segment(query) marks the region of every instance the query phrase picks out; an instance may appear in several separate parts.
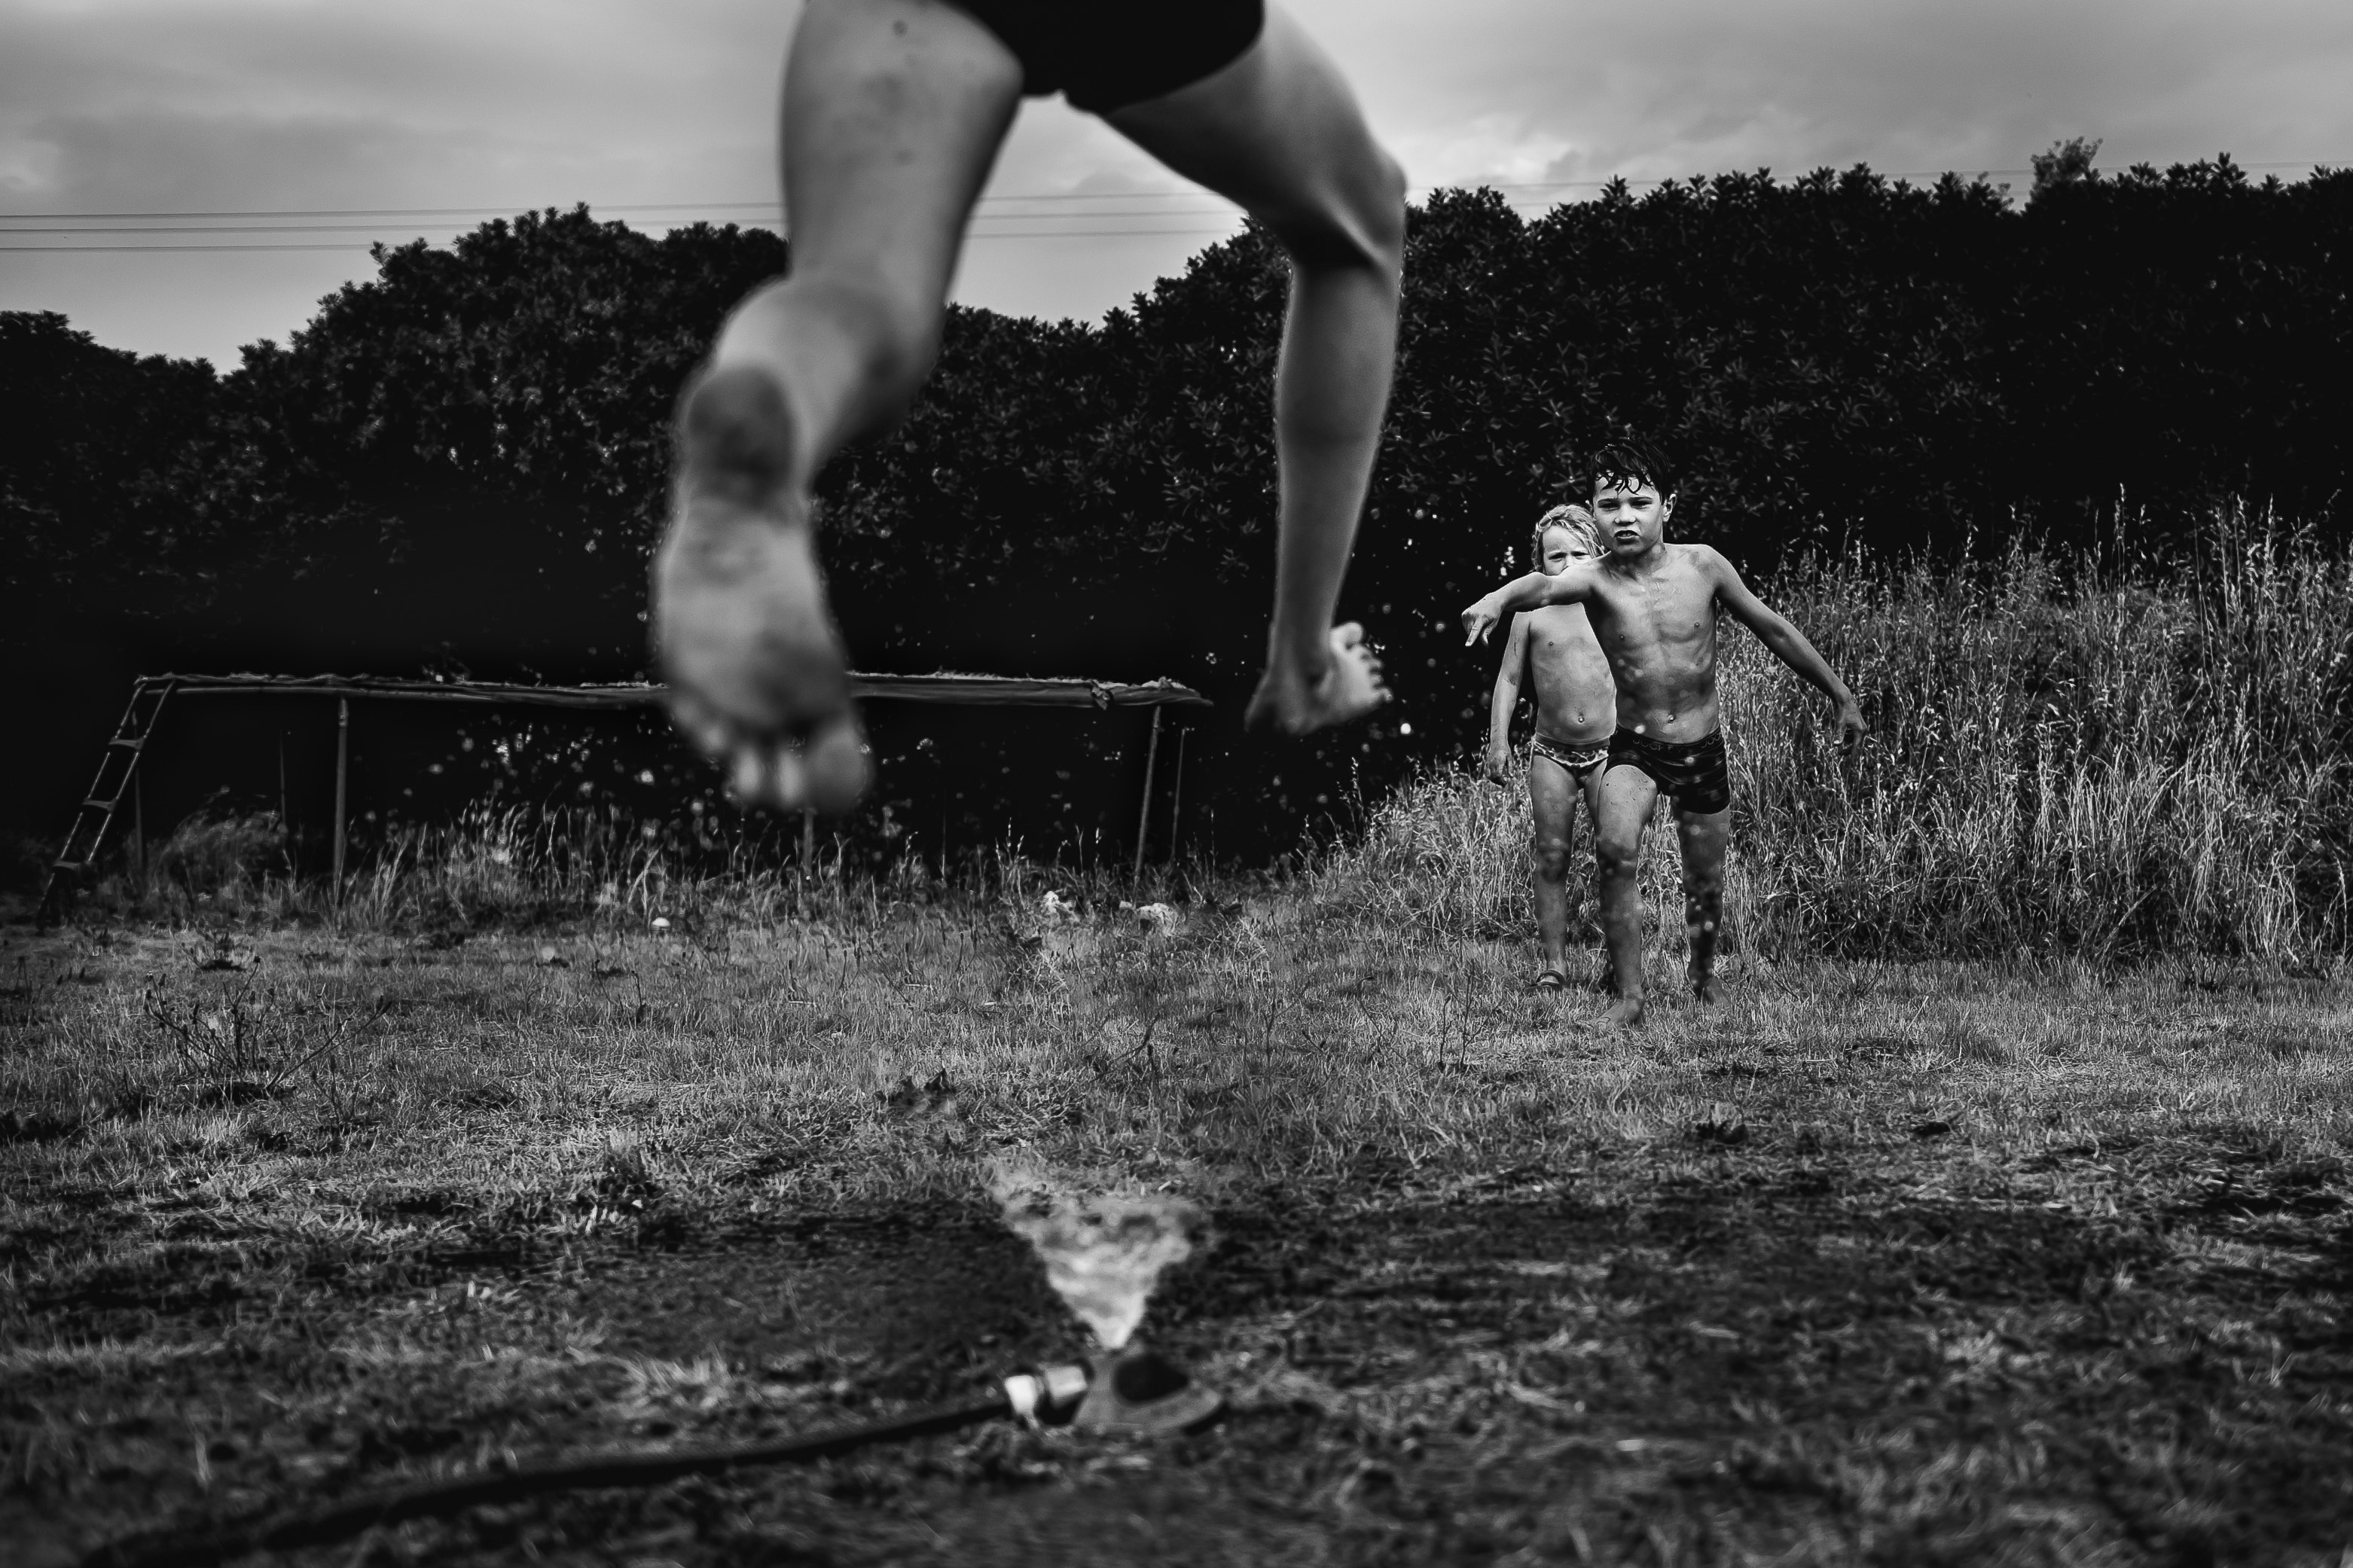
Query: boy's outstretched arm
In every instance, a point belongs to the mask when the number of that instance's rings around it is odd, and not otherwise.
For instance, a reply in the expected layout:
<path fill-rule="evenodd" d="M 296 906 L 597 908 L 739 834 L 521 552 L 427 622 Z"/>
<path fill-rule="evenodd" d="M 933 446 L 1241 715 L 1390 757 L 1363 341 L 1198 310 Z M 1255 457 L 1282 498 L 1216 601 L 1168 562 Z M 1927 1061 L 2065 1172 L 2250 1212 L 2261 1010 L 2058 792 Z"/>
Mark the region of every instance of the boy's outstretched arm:
<path fill-rule="evenodd" d="M 1582 602 L 1589 595 L 1581 563 L 1553 577 L 1533 571 L 1486 595 L 1462 612 L 1461 622 L 1466 632 L 1466 647 L 1485 639 L 1498 623 L 1514 613 L 1552 605 Z"/>
<path fill-rule="evenodd" d="M 1829 697 L 1836 706 L 1840 749 L 1848 750 L 1862 739 L 1865 726 L 1854 695 L 1799 629 L 1760 600 L 1746 584 L 1730 563 L 1711 549 L 1708 552 L 1718 599 L 1728 612 L 1757 636 L 1779 659 Z"/>
<path fill-rule="evenodd" d="M 1525 616 L 1514 616 L 1492 694 L 1490 730 L 1484 759 L 1485 776 L 1499 783 L 1507 776 L 1510 758 L 1509 736 L 1511 721 L 1518 701 L 1525 659 L 1528 623 Z"/>

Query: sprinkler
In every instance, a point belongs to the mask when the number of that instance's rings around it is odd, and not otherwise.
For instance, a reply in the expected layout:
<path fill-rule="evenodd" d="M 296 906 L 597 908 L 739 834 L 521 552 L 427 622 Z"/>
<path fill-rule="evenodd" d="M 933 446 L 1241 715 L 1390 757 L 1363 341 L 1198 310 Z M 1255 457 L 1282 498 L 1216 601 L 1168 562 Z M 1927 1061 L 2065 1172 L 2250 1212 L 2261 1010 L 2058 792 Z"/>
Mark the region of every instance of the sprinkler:
<path fill-rule="evenodd" d="M 1089 1365 L 1062 1364 L 1008 1376 L 987 1395 L 797 1437 L 733 1446 L 660 1451 L 622 1451 L 375 1491 L 322 1507 L 255 1515 L 200 1532 L 153 1531 L 103 1545 L 82 1559 L 82 1568 L 206 1568 L 254 1552 L 324 1544 L 383 1525 L 568 1489 L 657 1485 L 689 1475 L 830 1458 L 873 1443 L 940 1434 L 1002 1416 L 1110 1435 L 1148 1436 L 1194 1429 L 1216 1416 L 1222 1401 L 1164 1354 L 1134 1344 L 1133 1336 L 1161 1271 L 1187 1256 L 1202 1216 L 1193 1204 L 1166 1194 L 1090 1195 L 1070 1191 L 1038 1167 L 1000 1166 L 992 1180 L 1008 1226 L 1029 1241 L 1047 1268 L 1048 1282 L 1093 1332 L 1100 1352 Z"/>
<path fill-rule="evenodd" d="M 1138 1436 L 1151 1436 L 1192 1430 L 1209 1423 L 1223 1406 L 1220 1395 L 1197 1383 L 1170 1359 L 1148 1349 L 1134 1348 L 1119 1352 L 1104 1352 L 1093 1364 L 1084 1397 L 1071 1421 L 1080 1429 Z"/>
<path fill-rule="evenodd" d="M 1036 1425 L 1065 1425 L 1108 1434 L 1153 1436 L 1194 1429 L 1215 1416 L 1222 1401 L 1157 1351 L 1131 1349 L 1098 1357 L 1092 1365 L 1060 1364 L 1007 1377 L 988 1394 L 855 1426 L 770 1441 L 664 1451 L 620 1451 L 367 1492 L 327 1506 L 258 1514 L 204 1531 L 156 1531 L 106 1543 L 81 1559 L 82 1568 L 207 1568 L 258 1551 L 289 1550 L 342 1541 L 373 1528 L 570 1489 L 659 1485 L 685 1476 L 827 1458 L 877 1443 L 941 1434 L 1007 1415 Z"/>

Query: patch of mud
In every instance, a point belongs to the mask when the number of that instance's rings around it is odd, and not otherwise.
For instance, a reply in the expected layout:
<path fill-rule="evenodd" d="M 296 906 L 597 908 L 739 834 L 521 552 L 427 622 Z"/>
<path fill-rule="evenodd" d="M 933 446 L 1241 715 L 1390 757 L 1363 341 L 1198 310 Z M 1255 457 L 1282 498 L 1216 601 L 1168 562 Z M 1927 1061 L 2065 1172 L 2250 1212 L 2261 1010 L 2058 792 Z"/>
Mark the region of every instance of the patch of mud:
<path fill-rule="evenodd" d="M 551 1300 L 607 1329 L 606 1346 L 613 1351 L 675 1358 L 712 1355 L 754 1366 L 813 1358 L 867 1369 L 860 1384 L 880 1398 L 924 1398 L 968 1389 L 978 1373 L 1015 1370 L 1023 1359 L 1071 1358 L 1081 1342 L 1027 1247 L 979 1205 L 940 1205 L 734 1226 L 674 1252 L 623 1254 L 566 1276 Z"/>
<path fill-rule="evenodd" d="M 1528 1561 L 1656 1562 L 1794 1555 L 1829 1562 L 2043 1561 L 2057 1519 L 2084 1560 L 2263 1563 L 2323 1559 L 2353 1513 L 2353 1343 L 2339 1328 L 2344 1304 L 2284 1251 L 2239 1247 L 2227 1271 L 2188 1268 L 2156 1201 L 2113 1215 L 2052 1205 L 2033 1187 L 1931 1194 L 1885 1173 L 1723 1160 L 1708 1176 L 1634 1168 L 1515 1172 L 1489 1190 L 1434 1197 L 1368 1152 L 1365 1181 L 1224 1204 L 1211 1241 L 1167 1276 L 1152 1306 L 1153 1339 L 1221 1387 L 1232 1413 L 1211 1432 L 1150 1447 L 997 1425 L 805 1468 L 752 1472 L 645 1492 L 570 1496 L 378 1537 L 370 1563 L 986 1563 Z M 283 1409 L 327 1364 L 288 1345 L 277 1356 L 189 1358 L 149 1373 L 159 1405 L 137 1416 L 131 1389 L 42 1387 L 37 1401 L 94 1413 L 76 1441 L 97 1444 L 115 1413 L 151 1430 L 115 1435 L 124 1479 L 51 1495 L 28 1515 L 51 1552 L 109 1522 L 200 1517 L 227 1497 L 280 1496 L 474 1464 L 506 1447 L 525 1457 L 627 1442 L 708 1441 L 797 1428 L 975 1389 L 997 1373 L 1085 1348 L 1029 1248 L 980 1205 L 714 1221 L 676 1251 L 575 1247 L 481 1285 L 440 1286 L 414 1324 L 466 1308 L 488 1344 L 530 1322 L 575 1324 L 596 1353 L 572 1372 L 559 1354 L 509 1395 L 450 1411 L 496 1369 L 475 1350 L 423 1362 L 407 1384 L 396 1357 L 303 1426 Z M 629 1358 L 697 1373 L 712 1392 L 649 1426 L 597 1368 Z M 198 1493 L 178 1413 L 200 1390 L 214 1411 L 244 1410 Z M 356 1272 L 319 1319 L 323 1336 L 386 1305 Z M 2277 1179 L 2306 1208 L 2341 1184 L 2297 1167 Z M 2342 1220 L 2315 1214 L 2315 1247 L 2345 1247 Z M 764 1379 L 786 1390 L 783 1405 L 741 1394 Z M 70 1336 L 75 1314 L 59 1310 L 41 1331 Z"/>

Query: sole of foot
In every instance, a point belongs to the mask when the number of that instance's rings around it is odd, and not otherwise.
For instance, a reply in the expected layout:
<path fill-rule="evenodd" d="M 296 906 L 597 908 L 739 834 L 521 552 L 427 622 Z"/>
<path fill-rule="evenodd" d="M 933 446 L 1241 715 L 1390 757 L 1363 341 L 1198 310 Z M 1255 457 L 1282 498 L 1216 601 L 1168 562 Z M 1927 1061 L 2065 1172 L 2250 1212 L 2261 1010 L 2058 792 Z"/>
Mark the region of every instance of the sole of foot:
<path fill-rule="evenodd" d="M 1297 664 L 1282 658 L 1271 658 L 1245 713 L 1246 728 L 1271 729 L 1291 735 L 1303 735 L 1359 719 L 1389 700 L 1390 694 L 1382 679 L 1380 661 L 1366 643 L 1361 624 L 1350 622 L 1330 630 L 1324 669 L 1313 675 Z"/>
<path fill-rule="evenodd" d="M 726 755 L 731 792 L 740 804 L 791 811 L 808 810 L 830 816 L 845 814 L 854 806 L 871 782 L 872 763 L 854 714 L 844 714 L 821 725 L 804 741 L 738 745 Z"/>
<path fill-rule="evenodd" d="M 814 545 L 806 484 L 793 469 L 792 420 L 774 379 L 747 366 L 705 373 L 682 399 L 673 518 L 654 563 L 651 633 L 659 667 L 671 689 L 673 717 L 691 740 L 727 769 L 740 796 L 767 804 L 839 811 L 856 802 L 869 772 L 849 700 L 846 658 L 830 616 Z"/>
<path fill-rule="evenodd" d="M 1628 1030 L 1641 1026 L 1645 1020 L 1645 1006 L 1643 998 L 1637 996 L 1621 996 L 1613 1000 L 1604 1014 L 1599 1027 L 1606 1031 Z"/>

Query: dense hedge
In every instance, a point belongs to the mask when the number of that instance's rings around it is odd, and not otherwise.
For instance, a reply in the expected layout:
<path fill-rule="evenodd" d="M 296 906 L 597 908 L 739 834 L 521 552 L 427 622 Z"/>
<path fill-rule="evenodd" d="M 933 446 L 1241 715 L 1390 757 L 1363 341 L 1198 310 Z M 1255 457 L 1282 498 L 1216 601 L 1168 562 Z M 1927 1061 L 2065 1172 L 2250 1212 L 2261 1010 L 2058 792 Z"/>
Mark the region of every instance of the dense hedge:
<path fill-rule="evenodd" d="M 2022 531 L 2047 544 L 2168 549 L 2169 529 L 2229 496 L 2338 531 L 2353 395 L 2353 173 L 2253 184 L 2224 161 L 2052 183 L 2021 205 L 1981 183 L 1893 184 L 1869 173 L 1729 175 L 1567 205 L 1527 222 L 1491 192 L 1441 193 L 1414 216 L 1398 393 L 1347 605 L 1385 640 L 1402 701 L 1385 722 L 1343 741 L 1259 757 L 1219 731 L 1227 847 L 1282 840 L 1353 763 L 1382 774 L 1465 744 L 1490 668 L 1451 647 L 1451 612 L 1502 571 L 1533 515 L 1568 486 L 1577 447 L 1615 427 L 1661 439 L 1684 470 L 1675 525 L 1762 572 L 1798 551 L 1984 550 Z M 382 253 L 377 279 L 335 294 L 287 344 L 256 344 L 235 373 L 100 350 L 54 315 L 0 318 L 0 560 L 20 662 L 74 645 L 73 675 L 173 663 L 613 678 L 641 668 L 643 562 L 660 522 L 670 399 L 730 301 L 786 261 L 772 236 L 698 226 L 657 241 L 575 210 L 491 224 L 441 251 L 418 244 Z M 846 624 L 865 666 L 1188 678 L 1238 711 L 1264 624 L 1274 507 L 1269 383 L 1284 288 L 1280 258 L 1255 231 L 1213 247 L 1096 327 L 953 311 L 938 374 L 899 433 L 849 453 L 826 478 L 830 554 Z M 17 785 L 10 814 L 49 812 L 62 779 Z"/>

